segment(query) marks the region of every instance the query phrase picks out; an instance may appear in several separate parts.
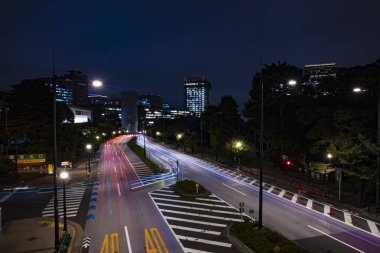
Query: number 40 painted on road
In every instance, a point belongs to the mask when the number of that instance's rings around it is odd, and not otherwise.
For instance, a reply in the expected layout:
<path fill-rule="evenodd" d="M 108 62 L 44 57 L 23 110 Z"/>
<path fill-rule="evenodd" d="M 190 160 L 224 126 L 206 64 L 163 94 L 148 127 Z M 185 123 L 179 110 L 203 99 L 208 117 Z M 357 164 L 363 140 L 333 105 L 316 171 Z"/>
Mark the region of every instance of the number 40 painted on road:
<path fill-rule="evenodd" d="M 169 252 L 157 228 L 151 228 L 148 230 L 149 229 L 145 229 L 145 236 L 146 252 L 149 253 L 161 253 L 166 252 L 164 253 L 169 253 Z M 162 247 L 164 251 L 162 251 L 161 247 L 162 245 Z M 152 239 L 153 237 L 153 241 Z"/>

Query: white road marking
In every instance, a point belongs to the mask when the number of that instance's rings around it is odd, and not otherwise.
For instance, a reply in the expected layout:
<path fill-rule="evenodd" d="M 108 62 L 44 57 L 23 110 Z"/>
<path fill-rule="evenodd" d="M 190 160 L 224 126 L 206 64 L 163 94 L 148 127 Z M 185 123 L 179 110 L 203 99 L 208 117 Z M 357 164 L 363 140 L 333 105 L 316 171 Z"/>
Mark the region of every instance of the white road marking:
<path fill-rule="evenodd" d="M 329 215 L 330 214 L 330 210 L 331 206 L 327 205 L 324 205 L 324 213 L 325 215 Z"/>
<path fill-rule="evenodd" d="M 194 249 L 188 248 L 184 248 L 185 252 L 188 253 L 213 253 L 211 252 L 205 251 Z"/>
<path fill-rule="evenodd" d="M 282 198 L 286 192 L 285 190 L 281 190 L 281 191 L 279 195 L 280 198 Z"/>
<path fill-rule="evenodd" d="M 351 214 L 347 212 L 344 212 L 344 219 L 345 223 L 351 226 L 353 225 L 352 221 Z"/>
<path fill-rule="evenodd" d="M 129 236 L 127 226 L 123 227 L 125 228 L 125 235 L 127 240 L 128 248 L 128 252 L 131 253 L 132 253 L 131 244 L 129 238 Z"/>
<path fill-rule="evenodd" d="M 210 212 L 221 213 L 235 215 L 239 215 L 240 217 L 241 213 L 239 212 L 233 212 L 217 210 L 211 209 L 201 208 L 186 206 L 180 205 L 176 205 L 161 203 L 157 203 L 157 205 L 162 206 L 176 207 L 178 208 L 194 210 Z"/>
<path fill-rule="evenodd" d="M 185 219 L 174 217 L 168 216 L 164 216 L 165 218 L 169 220 L 173 220 L 185 222 L 198 224 L 214 226 L 219 227 L 225 227 L 228 225 L 224 224 L 216 223 L 200 221 L 197 220 Z"/>
<path fill-rule="evenodd" d="M 219 202 L 224 203 L 224 201 L 215 199 L 200 198 L 196 198 L 196 200 L 201 200 L 213 202 Z"/>
<path fill-rule="evenodd" d="M 310 209 L 312 209 L 313 201 L 314 200 L 308 199 L 306 207 Z"/>
<path fill-rule="evenodd" d="M 225 247 L 230 247 L 233 245 L 229 243 L 220 242 L 216 241 L 208 240 L 197 238 L 184 236 L 176 235 L 176 237 L 182 240 L 184 240 L 196 242 L 208 244 L 220 246 Z"/>
<path fill-rule="evenodd" d="M 169 225 L 174 229 L 178 229 L 183 230 L 196 232 L 210 234 L 216 235 L 220 235 L 221 233 L 222 232 L 207 230 L 194 228 L 181 226 L 173 225 Z"/>
<path fill-rule="evenodd" d="M 298 194 L 294 194 L 292 198 L 291 202 L 296 203 L 296 202 L 298 198 Z"/>
<path fill-rule="evenodd" d="M 187 201 L 171 199 L 160 198 L 152 197 L 153 199 L 157 200 L 161 200 L 170 202 L 174 202 L 190 204 L 206 206 L 218 207 L 229 208 L 235 209 L 236 208 L 226 205 L 221 205 L 205 203 L 199 202 Z"/>
<path fill-rule="evenodd" d="M 272 191 L 274 188 L 274 186 L 272 186 L 266 191 L 268 192 L 272 192 Z"/>
<path fill-rule="evenodd" d="M 171 210 L 165 209 L 161 209 L 162 212 L 173 213 L 186 215 L 191 216 L 202 217 L 206 218 L 217 219 L 229 221 L 243 222 L 245 220 L 240 219 L 230 218 L 223 217 L 210 215 L 196 214 L 185 212 Z"/>
<path fill-rule="evenodd" d="M 181 196 L 177 195 L 163 194 L 159 193 L 151 192 L 151 194 L 162 196 L 173 197 L 178 198 Z"/>
<path fill-rule="evenodd" d="M 255 182 L 258 180 L 254 179 L 249 183 L 251 185 L 255 183 Z"/>
<path fill-rule="evenodd" d="M 246 196 L 246 194 L 233 188 L 232 187 L 227 185 L 223 183 L 222 182 L 223 185 L 241 194 L 245 196 Z"/>
<path fill-rule="evenodd" d="M 176 191 L 168 190 L 163 190 L 159 189 L 161 190 L 155 190 L 157 191 L 170 193 L 174 193 Z"/>
<path fill-rule="evenodd" d="M 380 236 L 380 233 L 375 223 L 375 222 L 368 220 L 367 221 L 368 225 L 372 233 L 378 236 Z"/>
<path fill-rule="evenodd" d="M 117 183 L 117 187 L 119 196 L 121 196 L 121 191 L 120 190 L 119 183 Z"/>
<path fill-rule="evenodd" d="M 365 252 L 358 249 L 338 239 L 320 230 L 309 225 L 307 226 L 310 227 L 310 228 L 315 230 L 316 231 L 329 237 L 330 238 L 335 240 L 355 250 L 362 253 L 366 253 Z"/>

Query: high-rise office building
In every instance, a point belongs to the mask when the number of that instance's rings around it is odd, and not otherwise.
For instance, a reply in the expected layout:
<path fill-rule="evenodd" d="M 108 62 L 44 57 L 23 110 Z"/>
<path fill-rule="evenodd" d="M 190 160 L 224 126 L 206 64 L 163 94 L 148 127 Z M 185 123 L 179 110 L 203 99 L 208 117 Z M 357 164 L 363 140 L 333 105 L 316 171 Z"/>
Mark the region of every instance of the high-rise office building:
<path fill-rule="evenodd" d="M 185 110 L 194 113 L 199 118 L 201 114 L 210 103 L 210 96 L 211 84 L 208 80 L 204 78 L 194 77 L 184 78 L 184 94 Z"/>
<path fill-rule="evenodd" d="M 131 133 L 133 133 L 137 132 L 138 115 L 137 104 L 138 95 L 136 92 L 132 91 L 125 91 L 127 92 L 122 92 L 121 97 L 121 115 L 122 127 L 126 129 Z"/>

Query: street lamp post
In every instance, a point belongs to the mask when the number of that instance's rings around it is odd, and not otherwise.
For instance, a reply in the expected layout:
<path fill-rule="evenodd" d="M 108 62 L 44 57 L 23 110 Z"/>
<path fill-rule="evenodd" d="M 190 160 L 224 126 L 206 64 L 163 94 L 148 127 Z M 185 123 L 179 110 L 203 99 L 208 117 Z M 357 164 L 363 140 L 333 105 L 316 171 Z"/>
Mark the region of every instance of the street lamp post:
<path fill-rule="evenodd" d="M 259 171 L 259 217 L 258 226 L 261 231 L 263 221 L 262 223 L 263 195 L 263 131 L 264 125 L 263 127 L 264 117 L 264 109 L 263 111 L 264 105 L 264 87 L 263 72 L 261 72 L 260 103 L 260 150 Z M 295 86 L 298 82 L 294 80 L 290 80 L 286 83 L 290 86 Z"/>
<path fill-rule="evenodd" d="M 177 149 L 179 149 L 179 141 L 182 137 L 182 134 L 177 134 L 176 138 L 177 140 Z"/>
<path fill-rule="evenodd" d="M 67 228 L 67 216 L 66 199 L 66 181 L 68 178 L 68 173 L 66 171 L 62 171 L 60 174 L 60 178 L 62 179 L 63 187 L 63 202 L 64 220 L 64 229 L 62 229 L 66 232 L 68 231 Z"/>
<path fill-rule="evenodd" d="M 91 158 L 91 152 L 92 146 L 91 144 L 87 144 L 86 147 L 87 150 L 89 154 L 88 159 L 88 170 L 90 174 L 91 172 L 91 164 L 90 166 Z"/>

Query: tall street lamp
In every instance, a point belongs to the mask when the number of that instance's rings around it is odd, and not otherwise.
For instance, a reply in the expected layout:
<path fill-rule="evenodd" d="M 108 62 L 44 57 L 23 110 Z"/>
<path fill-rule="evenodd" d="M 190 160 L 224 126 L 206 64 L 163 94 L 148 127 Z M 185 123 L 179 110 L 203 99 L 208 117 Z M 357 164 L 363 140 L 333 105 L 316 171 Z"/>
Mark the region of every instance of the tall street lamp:
<path fill-rule="evenodd" d="M 263 72 L 261 72 L 260 103 L 260 151 L 259 172 L 259 219 L 258 224 L 260 231 L 262 228 L 262 221 L 263 191 L 263 136 L 264 122 L 263 124 L 264 118 L 264 109 L 263 111 L 264 105 L 264 87 Z M 294 86 L 298 83 L 294 80 L 290 80 L 286 83 L 290 86 Z"/>
<path fill-rule="evenodd" d="M 176 135 L 177 143 L 177 150 L 179 147 L 179 141 L 182 137 L 182 134 L 178 134 Z"/>
<path fill-rule="evenodd" d="M 90 163 L 91 157 L 91 152 L 92 146 L 91 144 L 87 144 L 86 147 L 86 149 L 89 155 L 88 158 L 88 170 L 90 174 L 91 172 L 91 167 Z"/>
<path fill-rule="evenodd" d="M 60 178 L 62 179 L 63 187 L 63 202 L 64 220 L 64 229 L 62 229 L 66 232 L 68 231 L 67 228 L 67 216 L 66 199 L 66 181 L 68 178 L 68 172 L 64 171 L 63 170 L 60 174 Z"/>
<path fill-rule="evenodd" d="M 379 210 L 380 206 L 380 153 L 378 152 L 377 151 L 376 168 L 376 211 Z M 379 77 L 378 86 L 377 105 L 377 146 L 380 147 L 380 75 Z M 361 93 L 366 92 L 366 90 L 359 87 L 353 88 L 353 92 L 357 93 Z"/>

